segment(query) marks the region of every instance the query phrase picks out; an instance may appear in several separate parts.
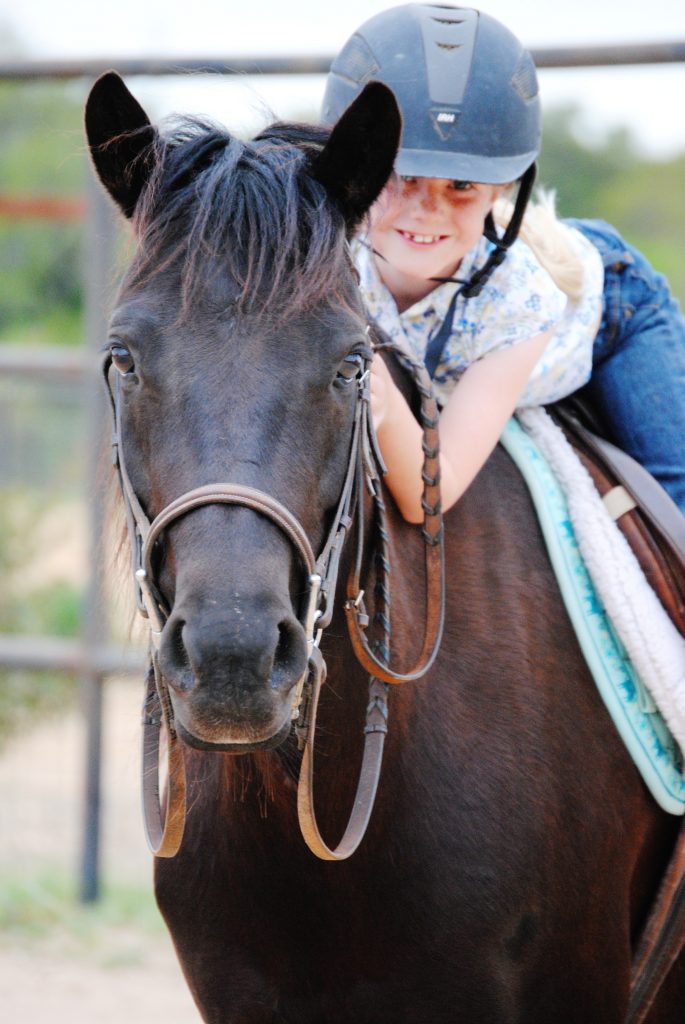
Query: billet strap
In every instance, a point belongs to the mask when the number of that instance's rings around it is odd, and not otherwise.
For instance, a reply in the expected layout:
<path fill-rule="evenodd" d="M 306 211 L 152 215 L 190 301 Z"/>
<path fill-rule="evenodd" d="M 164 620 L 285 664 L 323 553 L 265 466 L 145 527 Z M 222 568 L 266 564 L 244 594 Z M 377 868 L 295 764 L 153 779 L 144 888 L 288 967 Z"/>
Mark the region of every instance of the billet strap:
<path fill-rule="evenodd" d="M 516 239 L 531 195 L 537 172 L 536 165 L 534 161 L 521 177 L 512 215 L 503 235 L 499 236 L 491 212 L 486 216 L 484 233 L 486 237 L 495 247 L 482 267 L 474 272 L 469 280 L 462 288 L 464 299 L 478 296 L 491 275 L 504 260 L 509 249 Z"/>
<path fill-rule="evenodd" d="M 314 747 L 319 696 L 325 677 L 325 664 L 317 648 L 318 664 L 312 673 L 306 739 L 298 784 L 297 801 L 299 824 L 304 839 L 311 852 L 321 859 L 329 861 L 340 861 L 348 858 L 356 851 L 366 832 L 374 804 L 381 771 L 385 736 L 387 732 L 387 685 L 374 678 L 369 679 L 369 701 L 367 706 L 363 758 L 352 810 L 343 837 L 335 848 L 330 848 L 323 838 L 318 827 L 314 803 Z"/>
<path fill-rule="evenodd" d="M 157 682 L 159 671 L 156 665 L 156 654 L 152 653 L 146 676 L 142 723 L 143 729 L 142 766 L 142 802 L 145 833 L 149 848 L 154 855 L 161 858 L 171 858 L 178 852 L 183 838 L 186 812 L 186 777 L 183 750 L 172 723 L 169 708 L 164 706 L 168 698 L 164 691 L 160 694 Z M 159 775 L 159 750 L 163 723 L 167 734 L 168 752 L 168 772 L 164 810 L 161 805 Z"/>
<path fill-rule="evenodd" d="M 362 531 L 358 528 L 357 547 L 358 554 L 347 582 L 347 600 L 345 606 L 349 634 L 356 657 L 367 672 L 388 683 L 401 683 L 413 681 L 425 675 L 436 658 L 442 637 L 444 618 L 444 553 L 440 490 L 439 436 L 438 431 L 439 413 L 430 378 L 424 366 L 413 359 L 405 350 L 384 335 L 376 339 L 377 350 L 392 352 L 412 375 L 421 399 L 420 420 L 424 434 L 423 443 L 424 460 L 422 476 L 424 484 L 422 503 L 424 518 L 422 531 L 425 549 L 426 614 L 422 648 L 413 666 L 405 672 L 400 673 L 392 669 L 373 652 L 364 633 L 368 620 L 360 587 Z M 380 479 L 374 471 L 367 467 L 379 514 L 383 514 L 382 498 L 380 494 Z M 365 412 L 368 422 L 366 434 L 373 437 L 368 405 Z"/>
<path fill-rule="evenodd" d="M 568 401 L 555 404 L 552 408 L 554 414 L 560 421 L 562 426 L 578 438 L 606 465 L 635 501 L 655 532 L 668 549 L 676 570 L 685 573 L 685 519 L 676 504 L 655 478 L 629 455 L 582 423 L 574 407 Z"/>
<path fill-rule="evenodd" d="M 643 932 L 633 962 L 631 977 L 631 992 L 626 1024 L 645 1024 L 658 993 L 668 974 L 685 947 L 685 821 L 681 826 L 675 849 Z"/>

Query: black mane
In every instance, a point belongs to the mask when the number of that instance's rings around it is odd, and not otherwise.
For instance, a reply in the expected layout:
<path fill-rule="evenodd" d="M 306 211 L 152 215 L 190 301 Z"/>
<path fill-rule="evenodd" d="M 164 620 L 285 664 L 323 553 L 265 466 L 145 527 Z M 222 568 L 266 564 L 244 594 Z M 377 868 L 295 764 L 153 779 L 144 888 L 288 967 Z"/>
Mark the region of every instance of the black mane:
<path fill-rule="evenodd" d="M 181 262 L 184 309 L 205 284 L 208 264 L 234 282 L 231 298 L 244 313 L 256 313 L 276 304 L 280 316 L 306 308 L 337 292 L 345 256 L 345 223 L 341 212 L 335 208 L 322 185 L 307 173 L 309 160 L 325 143 L 328 131 L 318 126 L 277 123 L 245 143 L 221 128 L 197 118 L 182 118 L 170 132 L 155 139 L 153 165 L 157 168 L 136 209 L 136 224 L 141 245 L 132 269 L 134 280 L 141 281 L 177 260 Z"/>

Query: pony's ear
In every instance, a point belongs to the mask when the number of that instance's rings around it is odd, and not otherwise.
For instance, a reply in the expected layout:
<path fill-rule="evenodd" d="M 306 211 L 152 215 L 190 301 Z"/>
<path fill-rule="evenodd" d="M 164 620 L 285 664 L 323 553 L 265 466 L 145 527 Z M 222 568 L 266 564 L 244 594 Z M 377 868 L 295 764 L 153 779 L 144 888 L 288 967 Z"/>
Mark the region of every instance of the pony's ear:
<path fill-rule="evenodd" d="M 85 128 L 90 152 L 97 173 L 103 185 L 128 218 L 132 217 L 136 204 L 153 168 L 152 145 L 156 137 L 156 132 L 143 109 L 129 91 L 117 72 L 110 71 L 102 75 L 94 84 L 87 100 L 85 111 Z"/>
<path fill-rule="evenodd" d="M 399 144 L 402 124 L 400 112 L 393 92 L 381 82 L 371 82 L 345 111 L 333 128 L 327 144 L 313 160 L 311 170 L 312 176 L 322 184 L 343 212 L 349 231 L 353 232 L 378 196 L 391 175 Z"/>

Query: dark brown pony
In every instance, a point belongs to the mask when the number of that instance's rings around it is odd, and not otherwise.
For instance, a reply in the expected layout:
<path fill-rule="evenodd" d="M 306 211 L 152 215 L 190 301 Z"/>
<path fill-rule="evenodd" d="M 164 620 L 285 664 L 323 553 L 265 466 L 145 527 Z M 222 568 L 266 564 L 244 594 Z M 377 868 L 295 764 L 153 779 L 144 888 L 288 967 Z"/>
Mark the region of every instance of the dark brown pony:
<path fill-rule="evenodd" d="M 389 737 L 376 809 L 359 852 L 341 864 L 319 861 L 304 847 L 294 804 L 299 755 L 291 737 L 275 749 L 234 756 L 186 747 L 189 805 L 185 837 L 176 858 L 155 862 L 157 898 L 202 1018 L 221 1024 L 623 1024 L 628 1003 L 631 956 L 679 825 L 657 808 L 635 771 L 589 677 L 555 583 L 525 486 L 505 453 L 499 449 L 446 520 L 447 616 L 440 656 L 424 679 L 391 692 Z M 400 128 L 394 98 L 382 87 L 370 87 L 330 133 L 277 125 L 248 144 L 210 126 L 188 122 L 163 139 L 116 75 L 107 75 L 93 88 L 87 112 L 89 142 L 100 179 L 138 231 L 139 250 L 119 295 L 106 348 L 121 390 L 121 431 L 133 488 L 150 518 L 188 489 L 221 480 L 255 487 L 281 501 L 301 521 L 317 551 L 342 487 L 353 411 L 349 379 L 368 350 L 364 314 L 345 244 L 391 173 Z M 295 552 L 271 521 L 246 508 L 207 505 L 174 521 L 154 552 L 159 587 L 170 613 L 161 638 L 160 661 L 177 720 L 193 743 L 263 744 L 284 731 L 293 687 L 307 660 L 298 612 L 303 582 Z M 367 688 L 339 611 L 322 641 L 329 672 L 317 745 L 320 814 L 326 835 L 334 839 L 351 804 Z M 424 602 L 421 535 L 390 508 L 393 659 L 407 662 L 420 641 Z M 685 1011 L 685 968 L 680 958 L 649 1017 L 650 1024 L 681 1024 Z"/>

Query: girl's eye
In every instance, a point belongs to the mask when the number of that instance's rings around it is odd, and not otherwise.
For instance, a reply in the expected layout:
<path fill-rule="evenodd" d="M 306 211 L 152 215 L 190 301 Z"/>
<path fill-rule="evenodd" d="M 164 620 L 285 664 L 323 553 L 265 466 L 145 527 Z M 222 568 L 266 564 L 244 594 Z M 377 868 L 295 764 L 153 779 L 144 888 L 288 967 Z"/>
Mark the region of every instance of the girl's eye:
<path fill-rule="evenodd" d="M 336 384 L 346 386 L 358 379 L 364 370 L 365 362 L 364 356 L 360 353 L 352 353 L 343 359 L 338 368 L 336 376 Z"/>
<path fill-rule="evenodd" d="M 119 373 L 123 376 L 128 376 L 134 373 L 134 361 L 132 355 L 126 347 L 120 344 L 112 345 L 110 350 L 112 362 Z"/>
<path fill-rule="evenodd" d="M 460 191 L 467 191 L 473 189 L 473 184 L 468 181 L 453 180 L 451 186 L 453 190 Z"/>
<path fill-rule="evenodd" d="M 400 180 L 402 183 L 411 184 L 415 183 L 417 180 L 415 176 L 400 176 Z"/>

